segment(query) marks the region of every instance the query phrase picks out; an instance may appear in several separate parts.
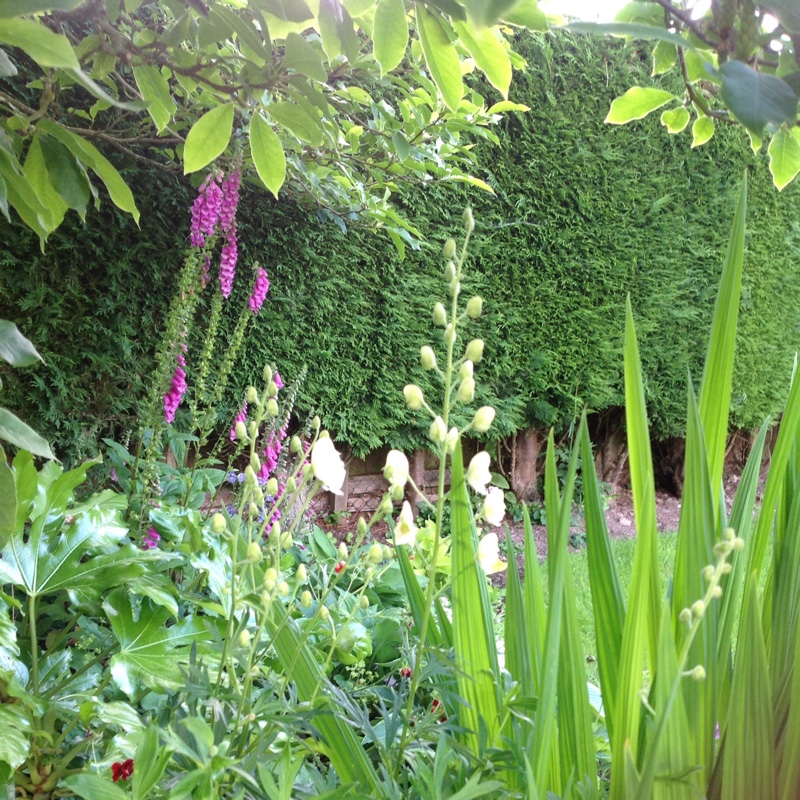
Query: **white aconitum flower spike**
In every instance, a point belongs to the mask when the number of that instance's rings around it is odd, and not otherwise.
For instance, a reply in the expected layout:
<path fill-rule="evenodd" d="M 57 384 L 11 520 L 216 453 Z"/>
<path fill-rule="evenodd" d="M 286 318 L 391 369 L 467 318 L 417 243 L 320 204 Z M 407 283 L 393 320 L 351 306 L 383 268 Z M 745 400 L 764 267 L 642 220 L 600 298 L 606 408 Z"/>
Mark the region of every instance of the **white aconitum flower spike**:
<path fill-rule="evenodd" d="M 505 498 L 503 490 L 497 487 L 492 487 L 488 489 L 486 498 L 484 502 L 482 514 L 484 519 L 491 525 L 496 526 L 501 524 L 506 512 L 505 502 Z"/>
<path fill-rule="evenodd" d="M 469 486 L 477 493 L 483 495 L 487 495 L 487 485 L 491 482 L 492 476 L 489 468 L 491 458 L 488 451 L 481 451 L 474 456 L 471 460 L 466 473 L 466 480 Z"/>
<path fill-rule="evenodd" d="M 401 451 L 392 449 L 387 455 L 386 462 L 383 472 L 384 477 L 390 484 L 393 489 L 395 486 L 404 487 L 409 478 L 409 463 L 407 458 Z"/>
<path fill-rule="evenodd" d="M 317 440 L 311 451 L 311 465 L 314 471 L 314 477 L 322 484 L 324 489 L 338 495 L 342 494 L 342 488 L 346 474 L 345 466 L 330 437 L 325 437 Z"/>
<path fill-rule="evenodd" d="M 481 568 L 487 575 L 502 571 L 507 568 L 507 564 L 499 559 L 499 546 L 497 533 L 489 533 L 482 538 L 478 545 L 477 554 L 477 559 Z"/>
<path fill-rule="evenodd" d="M 415 543 L 418 529 L 414 522 L 413 513 L 409 502 L 405 500 L 397 520 L 394 533 L 394 539 L 395 545 L 412 545 Z"/>

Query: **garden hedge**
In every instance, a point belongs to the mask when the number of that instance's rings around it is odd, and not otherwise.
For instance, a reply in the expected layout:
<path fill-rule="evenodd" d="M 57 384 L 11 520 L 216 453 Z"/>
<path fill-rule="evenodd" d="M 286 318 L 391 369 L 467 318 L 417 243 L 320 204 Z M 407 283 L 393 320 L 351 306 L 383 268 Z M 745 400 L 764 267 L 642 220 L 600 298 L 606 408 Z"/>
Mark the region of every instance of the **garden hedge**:
<path fill-rule="evenodd" d="M 750 199 L 745 277 L 731 424 L 752 429 L 785 399 L 794 354 L 800 345 L 800 264 L 800 205 L 794 184 L 778 195 L 771 183 L 765 153 L 753 156 L 743 131 L 722 126 L 710 143 L 693 151 L 689 131 L 669 137 L 656 115 L 623 128 L 602 123 L 612 99 L 634 83 L 651 84 L 648 50 L 616 40 L 596 40 L 561 34 L 521 36 L 517 44 L 529 68 L 515 75 L 510 99 L 530 106 L 526 114 L 512 114 L 496 130 L 501 144 L 476 143 L 476 174 L 496 189 L 493 196 L 462 184 L 398 187 L 396 203 L 428 240 L 401 260 L 384 235 L 347 222 L 345 231 L 314 211 L 245 186 L 240 212 L 240 271 L 256 259 L 268 269 L 272 286 L 267 303 L 254 323 L 226 401 L 226 414 L 234 414 L 244 388 L 271 361 L 288 377 L 310 367 L 298 401 L 300 411 L 319 412 L 337 437 L 361 455 L 382 444 L 409 447 L 424 442 L 423 430 L 411 423 L 399 391 L 411 379 L 429 389 L 417 361 L 420 345 L 442 340 L 431 324 L 431 302 L 443 294 L 441 246 L 446 237 L 461 234 L 460 209 L 471 203 L 477 221 L 463 293 L 481 293 L 486 311 L 469 332 L 486 340 L 486 362 L 478 368 L 478 401 L 498 407 L 497 436 L 526 427 L 567 426 L 584 407 L 598 412 L 621 405 L 621 350 L 625 297 L 630 292 L 639 333 L 652 423 L 658 437 L 682 434 L 687 374 L 699 380 L 714 295 L 741 176 L 749 169 Z M 46 366 L 3 376 L 2 400 L 54 440 L 62 453 L 90 453 L 98 436 L 133 428 L 188 235 L 192 188 L 178 178 L 138 168 L 127 172 L 143 212 L 141 230 L 108 204 L 53 234 L 43 255 L 23 227 L 0 221 L 0 317 L 14 319 L 45 355 Z M 230 303 L 229 331 L 250 287 L 240 278 Z M 475 88 L 493 103 L 492 90 L 475 83 Z M 673 76 L 655 79 L 668 87 Z"/>

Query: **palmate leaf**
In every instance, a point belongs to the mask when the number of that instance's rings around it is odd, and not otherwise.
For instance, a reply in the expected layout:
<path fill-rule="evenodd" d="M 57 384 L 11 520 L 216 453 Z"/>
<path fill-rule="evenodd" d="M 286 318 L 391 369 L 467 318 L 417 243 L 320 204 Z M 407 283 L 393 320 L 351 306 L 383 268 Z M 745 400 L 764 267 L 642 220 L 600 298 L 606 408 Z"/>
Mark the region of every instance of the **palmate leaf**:
<path fill-rule="evenodd" d="M 180 666 L 188 663 L 191 644 L 212 639 L 209 629 L 210 620 L 201 620 L 195 617 L 187 617 L 172 626 L 167 625 L 172 616 L 170 611 L 145 599 L 135 616 L 128 591 L 121 587 L 113 591 L 104 601 L 103 606 L 120 646 L 119 652 L 112 656 L 110 663 L 111 674 L 114 681 L 121 690 L 131 696 L 141 684 L 152 689 L 178 689 L 183 683 Z"/>

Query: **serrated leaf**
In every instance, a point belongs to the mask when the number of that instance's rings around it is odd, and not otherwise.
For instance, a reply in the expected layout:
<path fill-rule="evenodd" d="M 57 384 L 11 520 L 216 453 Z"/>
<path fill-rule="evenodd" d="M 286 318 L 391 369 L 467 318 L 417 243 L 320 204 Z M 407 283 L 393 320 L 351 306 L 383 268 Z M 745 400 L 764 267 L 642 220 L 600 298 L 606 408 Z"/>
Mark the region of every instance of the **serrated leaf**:
<path fill-rule="evenodd" d="M 322 54 L 301 36 L 295 33 L 291 33 L 286 37 L 283 64 L 283 68 L 295 70 L 313 80 L 326 81 L 328 76 L 323 64 Z"/>
<path fill-rule="evenodd" d="M 36 455 L 48 459 L 56 459 L 47 441 L 26 424 L 5 408 L 0 408 L 0 440 L 8 442 L 21 449 L 27 450 Z"/>
<path fill-rule="evenodd" d="M 22 335 L 14 323 L 6 320 L 0 320 L 0 357 L 14 367 L 25 367 L 44 361 L 31 342 Z"/>
<path fill-rule="evenodd" d="M 450 110 L 456 111 L 463 95 L 463 87 L 460 60 L 439 19 L 421 5 L 417 5 L 415 11 L 418 31 L 425 60 L 432 77 L 442 95 L 445 103 Z"/>
<path fill-rule="evenodd" d="M 769 166 L 773 179 L 774 185 L 780 190 L 786 187 L 796 176 L 800 170 L 800 137 L 796 128 L 787 129 L 783 126 L 770 141 L 768 152 L 770 160 Z"/>
<path fill-rule="evenodd" d="M 670 134 L 676 134 L 682 132 L 686 127 L 690 119 L 689 110 L 682 106 L 677 108 L 664 111 L 661 115 L 661 122 L 667 129 Z"/>
<path fill-rule="evenodd" d="M 466 47 L 479 69 L 483 71 L 490 82 L 506 99 L 512 75 L 512 68 L 508 53 L 491 28 L 478 28 L 459 22 L 454 22 L 454 28 L 462 43 Z"/>
<path fill-rule="evenodd" d="M 269 104 L 266 109 L 272 118 L 279 124 L 283 126 L 300 139 L 314 146 L 321 146 L 323 139 L 321 125 L 316 117 L 293 103 L 282 101 Z"/>
<path fill-rule="evenodd" d="M 282 145 L 278 137 L 269 125 L 260 114 L 256 113 L 251 120 L 250 131 L 250 139 L 251 153 L 256 170 L 261 180 L 277 199 L 279 190 L 285 182 L 286 172 L 286 160 Z"/>
<path fill-rule="evenodd" d="M 693 139 L 691 147 L 693 148 L 701 146 L 710 140 L 714 134 L 714 125 L 713 118 L 707 116 L 703 116 L 696 119 L 692 126 L 692 131 Z"/>
<path fill-rule="evenodd" d="M 380 65 L 382 76 L 396 68 L 402 60 L 408 44 L 409 32 L 405 6 L 402 0 L 379 0 L 376 6 L 373 25 L 373 38 L 374 56 Z"/>
<path fill-rule="evenodd" d="M 83 138 L 67 130 L 51 120 L 43 119 L 36 124 L 38 129 L 52 136 L 63 143 L 79 161 L 91 169 L 104 183 L 112 201 L 118 207 L 124 211 L 131 213 L 137 223 L 140 215 L 130 189 L 114 166 L 90 143 Z"/>
<path fill-rule="evenodd" d="M 798 99 L 788 84 L 782 80 L 771 75 L 756 71 L 742 61 L 729 61 L 719 69 L 722 79 L 721 96 L 728 108 L 746 128 L 759 135 L 767 125 L 779 125 L 795 117 L 797 110 Z"/>
<path fill-rule="evenodd" d="M 205 167 L 225 151 L 230 139 L 234 116 L 234 108 L 232 104 L 223 104 L 207 112 L 196 121 L 186 138 L 184 153 L 184 174 L 195 172 Z"/>
<path fill-rule="evenodd" d="M 48 68 L 66 68 L 79 69 L 80 65 L 67 37 L 53 32 L 42 23 L 28 19 L 18 18 L 0 19 L 0 41 L 22 50 L 41 66 Z"/>
<path fill-rule="evenodd" d="M 613 101 L 605 122 L 612 124 L 624 124 L 631 121 L 643 118 L 648 114 L 676 98 L 674 94 L 660 89 L 640 87 L 636 86 L 629 89 L 624 94 Z"/>

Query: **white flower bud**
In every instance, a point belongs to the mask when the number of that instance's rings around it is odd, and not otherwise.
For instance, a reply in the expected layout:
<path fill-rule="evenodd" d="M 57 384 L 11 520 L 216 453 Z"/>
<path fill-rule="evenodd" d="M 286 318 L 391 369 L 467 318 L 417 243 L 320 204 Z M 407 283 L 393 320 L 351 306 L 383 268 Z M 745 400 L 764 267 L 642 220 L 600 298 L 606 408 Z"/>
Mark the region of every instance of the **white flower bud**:
<path fill-rule="evenodd" d="M 405 385 L 403 392 L 408 409 L 414 411 L 418 410 L 422 407 L 423 401 L 423 394 L 420 388 L 413 384 Z"/>
<path fill-rule="evenodd" d="M 256 439 L 258 432 L 258 426 L 255 421 L 251 421 L 247 426 L 247 430 L 248 434 L 251 439 Z"/>
<path fill-rule="evenodd" d="M 248 403 L 253 404 L 258 402 L 258 392 L 254 386 L 250 386 L 247 390 L 246 395 L 246 399 Z"/>
<path fill-rule="evenodd" d="M 367 554 L 367 558 L 371 563 L 375 564 L 379 564 L 383 559 L 383 549 L 381 545 L 375 542 L 369 549 Z"/>
<path fill-rule="evenodd" d="M 266 405 L 267 413 L 273 417 L 277 417 L 279 413 L 279 408 L 277 402 L 274 398 L 270 398 Z"/>
<path fill-rule="evenodd" d="M 482 360 L 484 348 L 484 342 L 479 339 L 473 339 L 467 346 L 465 353 L 466 358 L 476 364 Z"/>
<path fill-rule="evenodd" d="M 437 444 L 441 444 L 444 442 L 447 435 L 447 430 L 444 422 L 441 416 L 437 416 L 432 423 L 429 430 L 430 439 Z"/>
<path fill-rule="evenodd" d="M 277 495 L 279 487 L 278 482 L 276 478 L 272 477 L 266 482 L 265 488 L 267 496 L 274 497 Z"/>
<path fill-rule="evenodd" d="M 451 344 L 456 340 L 457 336 L 456 329 L 452 322 L 447 324 L 445 331 L 444 337 L 446 343 Z"/>
<path fill-rule="evenodd" d="M 290 451 L 295 454 L 302 452 L 302 443 L 300 439 L 297 435 L 293 435 L 290 441 Z"/>
<path fill-rule="evenodd" d="M 256 474 L 251 465 L 248 465 L 245 469 L 244 473 L 245 475 L 245 483 L 252 488 L 257 486 L 257 478 Z"/>
<path fill-rule="evenodd" d="M 456 268 L 455 264 L 451 260 L 445 265 L 444 275 L 444 279 L 448 284 L 452 284 L 456 276 Z"/>
<path fill-rule="evenodd" d="M 455 452 L 455 449 L 458 442 L 459 437 L 459 433 L 457 427 L 451 427 L 447 434 L 445 443 L 446 451 L 451 454 Z"/>
<path fill-rule="evenodd" d="M 459 380 L 463 380 L 467 377 L 472 377 L 474 373 L 474 366 L 472 361 L 466 359 L 462 364 L 459 370 L 458 376 Z"/>
<path fill-rule="evenodd" d="M 262 558 L 262 554 L 260 546 L 257 542 L 253 541 L 248 545 L 247 554 L 247 559 L 252 563 L 256 563 L 260 562 Z"/>
<path fill-rule="evenodd" d="M 477 410 L 473 419 L 472 426 L 476 432 L 481 433 L 487 432 L 491 426 L 495 416 L 495 410 L 489 406 L 483 406 Z"/>
<path fill-rule="evenodd" d="M 436 326 L 443 327 L 447 324 L 447 313 L 442 303 L 438 302 L 434 305 L 433 316 L 433 321 Z"/>
<path fill-rule="evenodd" d="M 479 318 L 482 312 L 483 299 L 479 296 L 474 296 L 467 302 L 466 310 L 469 317 L 473 319 Z"/>
<path fill-rule="evenodd" d="M 251 456 L 250 463 L 251 466 L 256 473 L 259 473 L 261 469 L 261 463 L 259 458 L 257 454 L 253 453 Z"/>
<path fill-rule="evenodd" d="M 267 394 L 269 398 L 273 398 L 277 396 L 278 392 L 278 387 L 274 380 L 268 383 L 267 390 Z"/>
<path fill-rule="evenodd" d="M 320 416 L 315 416 L 312 420 L 312 427 L 315 432 L 319 430 L 321 425 L 321 421 L 319 417 Z"/>
<path fill-rule="evenodd" d="M 473 401 L 475 392 L 475 381 L 473 377 L 467 376 L 462 380 L 458 390 L 458 397 L 461 402 L 468 404 Z"/>
<path fill-rule="evenodd" d="M 301 605 L 305 608 L 309 608 L 312 606 L 313 600 L 312 596 L 310 592 L 306 590 L 301 594 L 300 601 Z"/>
<path fill-rule="evenodd" d="M 347 560 L 348 556 L 348 548 L 344 542 L 340 542 L 337 549 L 337 552 L 340 560 Z"/>
<path fill-rule="evenodd" d="M 705 610 L 705 605 L 702 600 L 697 600 L 692 604 L 691 609 L 692 616 L 695 618 L 700 618 L 704 616 Z"/>
<path fill-rule="evenodd" d="M 239 633 L 238 642 L 241 647 L 249 647 L 251 640 L 251 634 L 246 628 Z"/>
<path fill-rule="evenodd" d="M 254 519 L 258 517 L 260 512 L 259 507 L 253 501 L 249 505 L 248 510 L 250 517 Z"/>
<path fill-rule="evenodd" d="M 443 254 L 446 259 L 453 259 L 455 255 L 456 251 L 456 243 L 454 239 L 450 238 L 445 242 L 443 249 Z"/>
<path fill-rule="evenodd" d="M 294 493 L 297 487 L 295 478 L 291 475 L 287 480 L 285 485 L 285 489 L 286 493 L 290 495 Z"/>
<path fill-rule="evenodd" d="M 436 357 L 432 348 L 426 345 L 420 348 L 420 359 L 423 369 L 427 371 L 434 369 L 436 366 Z"/>
<path fill-rule="evenodd" d="M 329 619 L 330 615 L 329 609 L 325 605 L 321 606 L 319 611 L 320 617 L 323 621 L 327 621 Z"/>
<path fill-rule="evenodd" d="M 274 590 L 278 581 L 278 574 L 276 569 L 271 567 L 272 568 L 267 569 L 264 575 L 263 584 L 265 589 L 270 592 Z"/>
<path fill-rule="evenodd" d="M 286 581 L 281 581 L 277 587 L 278 594 L 283 597 L 289 596 L 290 588 Z"/>
<path fill-rule="evenodd" d="M 270 366 L 265 366 L 264 370 L 262 375 L 264 382 L 268 382 L 272 380 L 273 374 L 272 370 Z"/>
<path fill-rule="evenodd" d="M 213 534 L 220 535 L 226 531 L 226 521 L 224 515 L 218 512 L 212 516 L 211 523 L 211 530 Z"/>
<path fill-rule="evenodd" d="M 247 441 L 247 429 L 245 423 L 242 421 L 238 421 L 235 426 L 235 436 L 238 441 Z"/>
<path fill-rule="evenodd" d="M 307 578 L 307 569 L 305 565 L 301 563 L 298 567 L 296 573 L 296 578 L 297 582 L 301 584 L 306 582 Z"/>
<path fill-rule="evenodd" d="M 462 219 L 464 224 L 465 230 L 469 235 L 474 229 L 474 220 L 472 211 L 470 207 L 467 207 L 462 214 Z"/>
<path fill-rule="evenodd" d="M 697 665 L 691 672 L 692 679 L 699 682 L 706 678 L 706 671 L 702 665 Z"/>
<path fill-rule="evenodd" d="M 370 605 L 370 601 L 366 595 L 362 595 L 359 602 L 362 610 L 367 610 Z"/>

